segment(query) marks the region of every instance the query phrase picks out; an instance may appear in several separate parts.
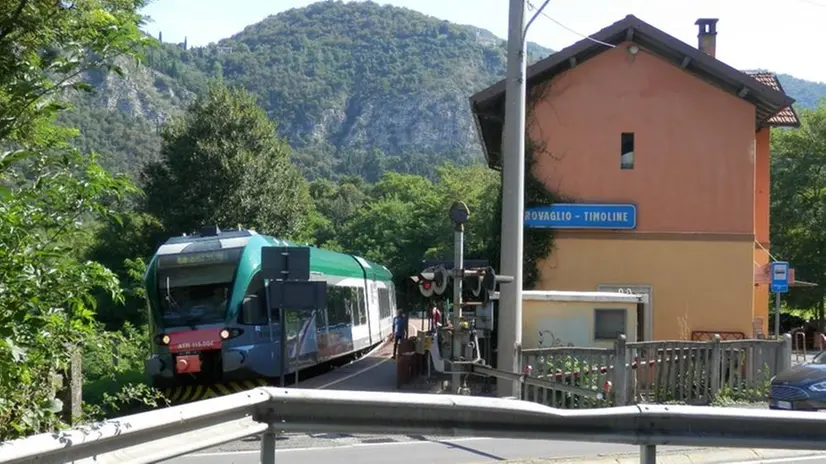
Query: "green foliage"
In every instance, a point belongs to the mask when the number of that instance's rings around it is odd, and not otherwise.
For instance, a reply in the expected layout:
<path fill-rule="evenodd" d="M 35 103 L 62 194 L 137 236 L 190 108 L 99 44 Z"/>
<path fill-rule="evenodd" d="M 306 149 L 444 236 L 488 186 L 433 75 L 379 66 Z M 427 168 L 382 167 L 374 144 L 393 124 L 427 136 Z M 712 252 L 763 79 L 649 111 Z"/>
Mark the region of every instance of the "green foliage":
<path fill-rule="evenodd" d="M 109 172 L 130 174 L 136 180 L 136 169 L 141 166 L 148 160 L 156 159 L 159 151 L 161 139 L 156 126 L 145 119 L 122 112 L 96 107 L 89 103 L 89 98 L 79 98 L 74 107 L 60 114 L 58 120 L 61 125 L 78 129 L 82 135 L 74 138 L 73 145 L 83 152 L 95 152 L 101 154 L 101 163 Z"/>
<path fill-rule="evenodd" d="M 285 11 L 249 27 L 233 37 L 205 47 L 185 49 L 178 44 L 156 44 L 145 52 L 149 72 L 130 69 L 126 81 L 107 81 L 91 76 L 86 80 L 99 90 L 98 95 L 77 103 L 77 111 L 65 116 L 67 125 L 81 129 L 77 144 L 106 154 L 105 165 L 135 175 L 145 162 L 154 160 L 159 140 L 155 124 L 182 109 L 171 98 L 165 103 L 156 103 L 157 95 L 204 94 L 210 78 L 244 88 L 255 94 L 267 113 L 279 123 L 279 132 L 296 149 L 293 160 L 308 179 L 332 179 L 356 174 L 374 183 L 389 171 L 427 176 L 436 181 L 433 167 L 447 160 L 463 165 L 479 163 L 482 158 L 473 128 L 467 95 L 497 81 L 505 71 L 505 42 L 484 29 L 448 23 L 410 10 L 370 3 L 320 2 L 307 7 Z M 529 43 L 529 62 L 548 55 L 551 51 Z"/>
<path fill-rule="evenodd" d="M 499 79 L 504 70 L 505 50 L 501 40 L 480 40 L 474 28 L 456 25 L 412 11 L 368 2 L 348 3 L 327 1 L 289 10 L 268 18 L 217 44 L 188 51 L 175 50 L 187 69 L 194 66 L 205 75 L 218 78 L 217 68 L 224 82 L 242 86 L 259 97 L 266 112 L 279 123 L 280 132 L 301 155 L 297 159 L 304 172 L 311 178 L 358 174 L 373 182 L 388 170 L 419 174 L 429 171 L 437 159 L 448 156 L 462 163 L 480 160 L 477 142 L 471 131 L 470 113 L 466 98 L 469 91 L 481 89 Z M 170 70 L 166 59 L 159 69 Z M 445 113 L 458 116 L 445 119 Z"/>
<path fill-rule="evenodd" d="M 2 0 L 2 10 L 9 13 L 0 24 L 0 115 L 0 141 L 28 142 L 45 136 L 43 125 L 50 123 L 51 119 L 63 106 L 59 101 L 48 101 L 48 97 L 66 88 L 88 90 L 88 84 L 75 79 L 82 73 L 91 69 L 108 68 L 118 72 L 112 61 L 117 56 L 133 53 L 135 46 L 148 44 L 138 30 L 139 17 L 136 11 L 144 5 L 144 0 L 77 0 L 70 4 L 48 0 L 15 1 Z"/>
<path fill-rule="evenodd" d="M 536 122 L 533 116 L 535 106 L 545 98 L 551 83 L 544 83 L 536 86 L 530 90 L 526 104 L 528 111 L 526 116 L 525 181 L 525 208 L 550 205 L 559 201 L 558 195 L 547 187 L 547 179 L 540 179 L 535 174 L 535 167 L 538 156 L 554 156 L 548 152 L 543 142 L 533 139 L 530 134 Z M 525 288 L 532 288 L 538 283 L 540 276 L 540 264 L 551 254 L 553 247 L 554 233 L 553 229 L 524 229 L 523 249 L 523 280 Z M 501 216 L 501 201 L 500 203 L 500 218 Z"/>
<path fill-rule="evenodd" d="M 312 208 L 307 183 L 290 162 L 289 146 L 276 136 L 276 126 L 256 103 L 253 96 L 241 89 L 231 89 L 219 84 L 214 84 L 190 106 L 185 116 L 177 119 L 164 128 L 161 159 L 147 165 L 143 175 L 146 195 L 146 211 L 156 217 L 168 232 L 177 233 L 194 231 L 206 224 L 218 224 L 233 227 L 241 223 L 246 227 L 285 238 L 293 237 L 303 230 L 305 217 Z"/>
<path fill-rule="evenodd" d="M 39 176 L 35 181 L 14 190 L 0 205 L 0 275 L 5 276 L 0 286 L 0 403 L 0 436 L 11 436 L 52 427 L 56 424 L 55 407 L 48 406 L 53 400 L 52 376 L 65 369 L 67 346 L 80 345 L 90 333 L 97 302 L 93 296 L 95 289 L 104 290 L 116 303 L 121 298 L 118 280 L 113 273 L 97 262 L 78 260 L 66 245 L 68 241 L 77 239 L 84 234 L 83 219 L 86 215 L 109 216 L 114 214 L 103 205 L 113 195 L 120 196 L 129 193 L 131 184 L 124 179 L 111 177 L 98 165 L 70 148 L 55 156 L 42 155 L 34 160 Z"/>
<path fill-rule="evenodd" d="M 136 10 L 144 3 L 136 0 L 80 0 L 69 3 L 40 0 L 19 1 L 3 0 L 1 9 L 9 13 L 0 23 L 0 145 L 5 149 L 0 157 L 0 273 L 4 277 L 0 285 L 0 439 L 7 439 L 60 426 L 61 403 L 56 398 L 56 379 L 67 366 L 69 353 L 93 334 L 96 300 L 92 294 L 97 290 L 106 292 L 115 301 L 120 301 L 119 281 L 110 270 L 98 263 L 79 259 L 78 245 L 90 241 L 88 221 L 95 218 L 117 218 L 112 206 L 136 190 L 126 178 L 109 176 L 93 156 L 86 156 L 66 143 L 73 131 L 53 126 L 54 117 L 63 106 L 59 98 L 62 88 L 86 89 L 74 78 L 87 69 L 110 66 L 114 57 L 129 53 L 142 42 Z"/>
<path fill-rule="evenodd" d="M 210 78 L 243 87 L 255 94 L 269 115 L 280 122 L 279 131 L 297 151 L 292 158 L 307 178 L 337 180 L 338 176 L 360 175 L 372 183 L 389 171 L 426 176 L 435 182 L 434 166 L 446 160 L 462 165 L 479 163 L 482 159 L 466 97 L 501 78 L 505 67 L 505 41 L 480 28 L 448 23 L 410 10 L 367 2 L 320 2 L 304 8 L 291 9 L 249 26 L 238 35 L 208 46 L 186 49 L 179 44 L 160 44 L 147 37 L 154 45 L 145 51 L 148 69 L 128 70 L 127 80 L 86 79 L 98 91 L 95 97 L 77 103 L 77 111 L 63 115 L 67 126 L 80 128 L 77 147 L 104 154 L 103 166 L 136 176 L 145 162 L 154 160 L 160 141 L 156 126 L 184 108 L 177 98 L 188 92 L 204 94 Z M 798 107 L 813 107 L 826 93 L 826 86 L 781 74 L 779 78 L 786 91 L 798 100 Z M 528 43 L 528 63 L 551 54 L 550 50 Z M 166 103 L 156 101 L 158 94 L 169 98 Z"/>
<path fill-rule="evenodd" d="M 150 387 L 143 372 L 143 361 L 149 351 L 149 337 L 145 326 L 139 329 L 127 322 L 119 331 L 96 331 L 88 338 L 83 350 L 84 370 L 83 399 L 86 413 L 89 418 L 97 419 L 113 415 L 123 415 L 147 406 L 156 407 L 169 404 L 168 400 L 159 392 Z"/>
<path fill-rule="evenodd" d="M 793 97 L 796 101 L 795 105 L 798 110 L 802 108 L 809 109 L 816 109 L 826 95 L 826 83 L 820 82 L 814 82 L 796 78 L 787 74 L 778 74 L 777 76 L 785 92 Z"/>
<path fill-rule="evenodd" d="M 372 186 L 356 178 L 346 179 L 337 185 L 324 181 L 315 181 L 310 188 L 322 219 L 315 232 L 316 244 L 328 248 L 348 250 L 390 267 L 396 276 L 399 290 L 405 292 L 407 277 L 419 271 L 422 258 L 446 259 L 452 257 L 453 231 L 448 215 L 448 209 L 454 201 L 466 201 L 470 210 L 470 222 L 467 226 L 466 247 L 465 253 L 468 258 L 488 259 L 493 263 L 498 263 L 498 257 L 489 253 L 497 248 L 491 242 L 497 239 L 490 234 L 491 224 L 498 228 L 498 217 L 494 216 L 499 182 L 497 174 L 482 165 L 463 167 L 444 165 L 437 169 L 439 181 L 433 182 L 421 176 L 393 173 L 386 173 L 379 182 Z"/>
<path fill-rule="evenodd" d="M 815 110 L 802 110 L 799 115 L 803 126 L 797 130 L 775 130 L 772 134 L 772 159 L 771 232 L 772 254 L 778 258 L 790 261 L 796 269 L 797 278 L 819 284 L 813 288 L 796 288 L 785 297 L 790 304 L 800 309 L 816 309 L 819 319 L 823 319 L 823 306 L 826 281 L 826 259 L 821 252 L 826 246 L 826 104 Z"/>
<path fill-rule="evenodd" d="M 135 212 L 127 212 L 121 215 L 121 220 L 107 223 L 98 232 L 87 255 L 89 259 L 99 262 L 111 270 L 118 276 L 119 280 L 127 285 L 123 304 L 117 304 L 105 294 L 98 293 L 99 308 L 96 319 L 110 329 L 118 329 L 127 321 L 137 325 L 147 323 L 147 316 L 142 284 L 142 278 L 145 271 L 145 262 L 150 259 L 158 245 L 167 238 L 161 225 L 156 218 L 148 214 Z"/>

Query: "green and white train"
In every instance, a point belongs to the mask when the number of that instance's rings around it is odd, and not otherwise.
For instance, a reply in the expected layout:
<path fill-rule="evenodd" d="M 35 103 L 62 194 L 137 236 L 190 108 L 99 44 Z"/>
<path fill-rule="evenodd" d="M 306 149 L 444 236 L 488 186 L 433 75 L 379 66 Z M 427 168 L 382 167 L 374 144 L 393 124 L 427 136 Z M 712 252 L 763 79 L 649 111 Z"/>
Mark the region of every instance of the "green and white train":
<path fill-rule="evenodd" d="M 280 376 L 282 340 L 278 310 L 268 311 L 265 302 L 265 287 L 261 272 L 261 248 L 269 246 L 300 246 L 249 230 L 220 231 L 217 227 L 205 227 L 200 234 L 170 238 L 157 251 L 150 262 L 144 278 L 150 315 L 151 354 L 146 363 L 146 371 L 158 388 L 272 378 Z M 310 279 L 327 283 L 327 309 L 310 312 L 286 311 L 288 374 L 375 346 L 391 335 L 396 303 L 392 274 L 386 267 L 356 256 L 312 247 L 310 253 Z"/>

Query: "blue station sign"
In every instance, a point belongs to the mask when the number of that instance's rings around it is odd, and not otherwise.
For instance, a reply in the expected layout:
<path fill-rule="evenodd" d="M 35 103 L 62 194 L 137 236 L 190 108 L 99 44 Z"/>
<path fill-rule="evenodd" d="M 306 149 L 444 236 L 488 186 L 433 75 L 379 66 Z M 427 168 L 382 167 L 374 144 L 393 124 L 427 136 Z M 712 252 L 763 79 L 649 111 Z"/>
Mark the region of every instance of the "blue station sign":
<path fill-rule="evenodd" d="M 554 204 L 525 209 L 524 226 L 531 228 L 578 229 L 608 229 L 631 230 L 636 229 L 636 206 L 632 204 Z"/>
<path fill-rule="evenodd" d="M 773 293 L 785 293 L 789 291 L 789 262 L 782 262 L 776 261 L 771 263 L 771 281 L 770 288 Z"/>

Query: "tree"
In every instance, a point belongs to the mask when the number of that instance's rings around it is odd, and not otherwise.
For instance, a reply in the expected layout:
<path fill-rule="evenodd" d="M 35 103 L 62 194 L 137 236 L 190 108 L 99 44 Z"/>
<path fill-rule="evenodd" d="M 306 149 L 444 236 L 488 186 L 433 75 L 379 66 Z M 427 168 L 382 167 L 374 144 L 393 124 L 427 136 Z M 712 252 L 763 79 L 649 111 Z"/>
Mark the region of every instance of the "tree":
<path fill-rule="evenodd" d="M 409 276 L 421 270 L 421 260 L 426 259 L 453 259 L 453 227 L 448 218 L 448 210 L 454 201 L 465 201 L 469 207 L 472 216 L 466 228 L 465 257 L 487 259 L 494 266 L 498 266 L 498 244 L 492 243 L 498 235 L 490 233 L 500 227 L 497 204 L 499 179 L 496 173 L 483 166 L 461 167 L 444 165 L 438 169 L 438 182 L 434 183 L 422 176 L 388 173 L 368 191 L 369 196 L 346 222 L 337 229 L 336 245 L 390 267 L 394 272 L 400 292 L 405 292 Z"/>
<path fill-rule="evenodd" d="M 789 303 L 799 308 L 816 310 L 819 327 L 823 331 L 824 304 L 826 304 L 826 255 L 822 252 L 826 247 L 826 103 L 813 111 L 801 110 L 801 128 L 794 130 L 774 130 L 772 144 L 771 251 L 774 256 L 792 262 L 798 278 L 816 283 L 818 287 L 794 289 L 787 296 Z"/>
<path fill-rule="evenodd" d="M 116 202 L 136 189 L 126 178 L 109 176 L 92 156 L 85 156 L 67 142 L 74 131 L 54 126 L 54 117 L 65 105 L 62 98 L 66 89 L 88 90 L 81 78 L 86 70 L 111 67 L 116 56 L 130 55 L 145 40 L 139 29 L 141 0 L 77 0 L 71 3 L 51 0 L 0 0 L 0 91 L 0 276 L 0 410 L 0 438 L 5 439 L 58 427 L 61 404 L 55 397 L 54 376 L 67 367 L 69 347 L 81 345 L 94 329 L 95 290 L 102 289 L 118 300 L 120 290 L 117 278 L 101 264 L 80 259 L 72 246 L 89 241 L 89 219 L 115 217 Z"/>
<path fill-rule="evenodd" d="M 148 164 L 143 173 L 147 211 L 156 216 L 169 232 L 177 233 L 193 231 L 206 224 L 218 224 L 228 228 L 240 225 L 285 238 L 295 236 L 303 230 L 304 220 L 313 207 L 306 181 L 292 164 L 288 145 L 276 136 L 276 126 L 256 103 L 252 95 L 241 89 L 232 89 L 219 84 L 213 85 L 188 108 L 186 115 L 175 120 L 164 128 L 160 161 Z"/>
<path fill-rule="evenodd" d="M 102 264 L 115 273 L 123 283 L 137 280 L 129 278 L 133 268 L 132 260 L 149 260 L 157 248 L 167 237 L 157 219 L 150 215 L 138 212 L 127 212 L 122 214 L 120 221 L 108 223 L 97 232 L 88 254 L 88 258 Z M 110 329 L 120 329 L 126 321 L 142 328 L 147 322 L 146 304 L 144 297 L 128 292 L 123 305 L 115 305 L 110 296 L 98 291 L 98 303 L 100 308 L 97 313 L 97 319 Z"/>
<path fill-rule="evenodd" d="M 24 142 L 47 136 L 42 129 L 49 125 L 56 112 L 64 108 L 63 102 L 49 98 L 66 89 L 89 90 L 89 85 L 80 78 L 85 71 L 101 69 L 120 71 L 114 63 L 116 57 L 134 54 L 135 47 L 152 43 L 139 30 L 140 15 L 136 12 L 145 5 L 145 0 L 78 0 L 71 2 L 48 0 L 0 0 L 0 11 L 4 12 L 0 22 L 0 116 L 0 142 Z M 26 155 L 24 151 L 15 153 L 14 159 Z M 3 159 L 11 161 L 10 155 L 6 154 Z"/>

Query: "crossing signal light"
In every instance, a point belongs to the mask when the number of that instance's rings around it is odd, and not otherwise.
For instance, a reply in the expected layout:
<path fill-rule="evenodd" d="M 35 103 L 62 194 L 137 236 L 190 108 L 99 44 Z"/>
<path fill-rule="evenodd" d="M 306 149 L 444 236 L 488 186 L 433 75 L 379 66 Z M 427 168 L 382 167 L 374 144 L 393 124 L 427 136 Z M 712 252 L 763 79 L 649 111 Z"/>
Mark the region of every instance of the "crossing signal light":
<path fill-rule="evenodd" d="M 480 302 L 486 305 L 494 295 L 498 284 L 513 282 L 513 276 L 497 276 L 493 268 L 489 266 L 484 268 L 466 269 L 462 278 L 462 285 L 463 293 L 462 300 Z M 453 272 L 442 266 L 433 266 L 412 277 L 417 284 L 420 292 L 425 298 L 445 295 L 448 291 L 454 278 Z"/>
<path fill-rule="evenodd" d="M 419 288 L 422 295 L 427 298 L 434 296 L 442 296 L 447 290 L 451 277 L 450 273 L 443 267 L 439 267 L 434 269 L 423 271 L 418 275 Z"/>
<path fill-rule="evenodd" d="M 463 300 L 468 301 L 480 301 L 484 298 L 483 291 L 483 276 L 477 275 L 468 275 L 463 278 L 462 288 L 463 290 Z"/>
<path fill-rule="evenodd" d="M 432 282 L 428 280 L 420 279 L 419 284 L 419 288 L 420 292 L 425 298 L 429 298 L 433 296 L 433 289 Z"/>
<path fill-rule="evenodd" d="M 451 279 L 451 275 L 447 270 L 442 267 L 438 267 L 434 272 L 433 283 L 433 290 L 436 295 L 440 295 L 444 294 L 447 289 L 449 283 Z"/>
<path fill-rule="evenodd" d="M 510 283 L 514 280 L 513 276 L 497 275 L 492 267 L 487 267 L 484 276 L 482 283 L 483 290 L 488 293 L 492 295 L 496 290 L 497 285 L 505 283 Z"/>
<path fill-rule="evenodd" d="M 508 283 L 513 281 L 513 277 L 497 275 L 492 267 L 488 266 L 483 269 L 477 269 L 473 274 L 469 275 L 463 279 L 463 290 L 468 300 L 479 302 L 485 305 L 492 299 L 497 289 L 497 285 L 504 283 Z"/>

